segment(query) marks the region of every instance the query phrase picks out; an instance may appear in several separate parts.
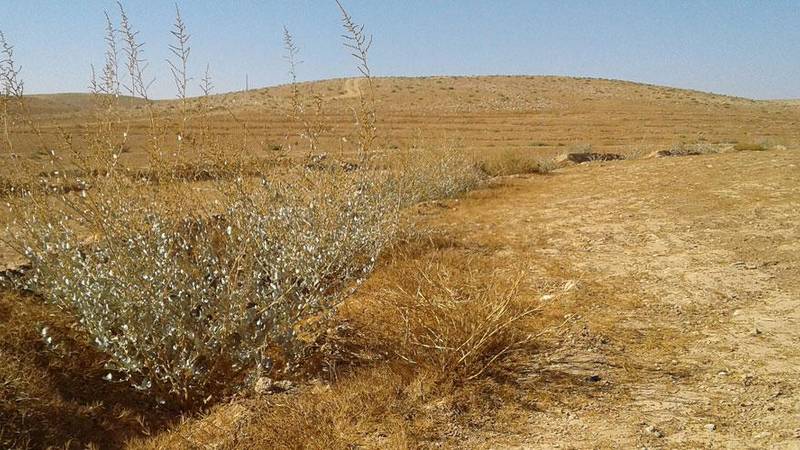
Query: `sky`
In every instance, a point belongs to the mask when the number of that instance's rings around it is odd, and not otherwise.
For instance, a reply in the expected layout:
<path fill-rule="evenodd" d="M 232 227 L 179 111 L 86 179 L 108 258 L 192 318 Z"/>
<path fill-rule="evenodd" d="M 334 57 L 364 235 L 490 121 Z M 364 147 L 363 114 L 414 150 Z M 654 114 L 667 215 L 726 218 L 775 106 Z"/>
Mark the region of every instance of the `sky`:
<path fill-rule="evenodd" d="M 374 37 L 369 63 L 375 76 L 480 75 L 560 75 L 619 79 L 761 99 L 800 98 L 800 0 L 640 0 L 342 0 L 349 11 Z M 190 73 L 194 78 L 189 94 L 199 94 L 198 82 L 208 63 L 217 93 L 244 89 L 246 77 L 251 88 L 287 83 L 288 77 L 282 41 L 283 25 L 289 28 L 301 50 L 298 78 L 308 80 L 356 76 L 357 68 L 342 44 L 340 17 L 334 0 L 177 0 L 191 35 Z M 116 3 L 106 0 L 0 0 L 0 28 L 14 47 L 28 93 L 87 92 L 91 65 L 103 66 L 105 11 L 118 18 Z M 150 90 L 152 98 L 173 98 L 175 90 L 166 63 L 176 5 L 171 1 L 125 0 L 125 8 L 144 45 L 144 56 L 149 60 L 148 77 L 156 80 Z"/>

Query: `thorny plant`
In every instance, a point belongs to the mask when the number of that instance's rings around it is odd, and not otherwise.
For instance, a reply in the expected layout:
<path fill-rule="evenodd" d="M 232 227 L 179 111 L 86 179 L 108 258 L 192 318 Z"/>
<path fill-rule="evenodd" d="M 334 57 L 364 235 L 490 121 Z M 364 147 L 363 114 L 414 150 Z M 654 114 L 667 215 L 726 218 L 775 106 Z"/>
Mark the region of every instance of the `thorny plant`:
<path fill-rule="evenodd" d="M 369 274 L 399 225 L 400 208 L 415 202 L 464 192 L 480 180 L 473 163 L 459 152 L 423 153 L 405 166 L 384 171 L 365 163 L 354 166 L 332 164 L 321 170 L 300 166 L 283 172 L 251 171 L 240 146 L 213 138 L 206 125 L 211 79 L 207 70 L 201 85 L 205 97 L 195 103 L 186 99 L 188 32 L 177 11 L 172 50 L 178 60 L 171 65 L 184 111 L 175 142 L 162 138 L 173 130 L 161 121 L 149 100 L 142 46 L 121 3 L 119 28 L 107 14 L 105 65 L 97 79 L 93 71 L 91 87 L 98 103 L 96 124 L 87 125 L 85 147 L 66 134 L 59 150 L 69 158 L 50 153 L 62 183 L 76 189 L 53 191 L 25 190 L 12 206 L 15 219 L 8 230 L 10 245 L 30 260 L 31 268 L 15 285 L 35 292 L 72 314 L 97 348 L 108 354 L 108 380 L 127 382 L 163 401 L 189 406 L 218 399 L 261 372 L 290 377 L 310 338 L 326 325 L 339 302 Z M 122 89 L 146 104 L 151 133 L 149 172 L 141 173 L 126 165 L 121 156 L 127 145 L 130 123 L 119 107 Z M 211 175 L 208 189 L 200 191 L 181 174 L 185 167 L 176 150 L 184 138 L 194 154 L 220 168 Z M 342 7 L 343 18 L 365 78 L 372 85 L 366 55 L 369 46 L 362 31 Z M 360 98 L 361 151 L 366 153 L 374 139 L 374 103 Z M 199 116 L 203 139 L 188 139 L 194 118 Z M 16 80 L 17 70 L 11 61 L 5 63 L 7 80 Z M 9 81 L 7 92 L 13 93 L 21 83 Z M 125 67 L 127 79 L 122 81 L 119 66 Z M 117 62 L 121 53 L 126 63 Z"/>

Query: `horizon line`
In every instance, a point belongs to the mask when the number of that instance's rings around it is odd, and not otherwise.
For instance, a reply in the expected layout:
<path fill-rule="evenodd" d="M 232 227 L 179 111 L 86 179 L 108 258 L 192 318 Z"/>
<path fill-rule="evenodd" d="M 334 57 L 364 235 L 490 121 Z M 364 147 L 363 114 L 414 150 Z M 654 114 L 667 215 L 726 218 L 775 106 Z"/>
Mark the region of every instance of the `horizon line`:
<path fill-rule="evenodd" d="M 417 79 L 440 78 L 565 78 L 569 79 L 607 81 L 634 84 L 644 86 L 673 89 L 684 91 L 700 93 L 742 100 L 772 102 L 785 102 L 800 101 L 800 97 L 796 98 L 753 98 L 740 95 L 720 93 L 693 88 L 616 78 L 611 78 L 596 76 L 545 74 L 495 74 L 469 75 L 438 74 L 434 75 L 375 75 L 370 78 L 377 79 Z M 291 82 L 253 87 L 246 89 L 219 92 L 210 94 L 210 96 L 219 96 L 243 93 L 268 89 L 273 89 L 291 85 Z M 86 95 L 93 95 L 88 89 L 84 91 L 63 91 L 23 93 L 24 96 Z M 318 83 L 322 82 L 364 78 L 360 76 L 342 76 L 309 80 L 297 81 L 297 85 Z M 163 98 L 149 98 L 153 101 L 169 101 L 178 100 L 177 96 Z M 119 94 L 123 97 L 140 98 L 124 94 Z M 186 97 L 188 98 L 199 98 L 203 95 Z"/>

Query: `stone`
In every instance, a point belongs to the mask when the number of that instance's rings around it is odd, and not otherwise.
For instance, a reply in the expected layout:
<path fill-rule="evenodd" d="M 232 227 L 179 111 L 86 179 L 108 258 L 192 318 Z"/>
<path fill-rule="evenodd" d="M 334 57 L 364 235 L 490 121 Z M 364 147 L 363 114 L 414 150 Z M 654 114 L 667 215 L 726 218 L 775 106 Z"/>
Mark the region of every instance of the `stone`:
<path fill-rule="evenodd" d="M 710 432 L 712 432 L 716 430 L 716 425 L 712 423 L 710 423 L 705 425 L 705 429 Z"/>
<path fill-rule="evenodd" d="M 273 385 L 273 380 L 267 377 L 261 377 L 256 380 L 254 387 L 254 391 L 260 395 L 264 395 L 270 393 Z"/>
<path fill-rule="evenodd" d="M 292 382 L 288 380 L 273 380 L 268 377 L 259 377 L 254 384 L 254 390 L 256 394 L 262 395 L 266 395 L 283 392 L 291 390 L 294 386 Z"/>
<path fill-rule="evenodd" d="M 645 429 L 646 432 L 658 438 L 660 438 L 664 437 L 664 434 L 657 428 L 653 425 L 648 425 Z"/>

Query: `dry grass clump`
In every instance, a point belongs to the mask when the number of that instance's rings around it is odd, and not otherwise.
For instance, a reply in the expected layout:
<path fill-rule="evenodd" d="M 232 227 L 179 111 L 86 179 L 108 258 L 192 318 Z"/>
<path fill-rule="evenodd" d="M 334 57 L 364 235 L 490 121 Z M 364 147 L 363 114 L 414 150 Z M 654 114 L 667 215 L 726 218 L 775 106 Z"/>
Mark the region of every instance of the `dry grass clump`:
<path fill-rule="evenodd" d="M 397 326 L 371 329 L 365 326 L 373 347 L 383 347 L 383 351 L 415 366 L 427 368 L 441 374 L 449 374 L 464 380 L 476 378 L 493 362 L 525 346 L 533 338 L 525 321 L 539 310 L 539 305 L 521 296 L 521 275 L 508 274 L 478 274 L 469 259 L 456 261 L 440 253 L 436 258 L 428 258 L 410 263 L 401 270 L 407 271 L 376 296 L 375 306 L 362 312 L 363 319 L 378 323 L 393 323 Z"/>
<path fill-rule="evenodd" d="M 763 143 L 743 143 L 739 142 L 734 145 L 733 149 L 736 151 L 764 151 L 768 149 L 767 145 Z"/>
<path fill-rule="evenodd" d="M 485 177 L 476 167 L 473 156 L 465 150 L 449 146 L 444 146 L 439 148 L 426 147 L 416 148 L 403 152 L 396 152 L 389 155 L 386 165 L 388 171 L 394 173 L 393 177 L 396 182 L 395 188 L 402 198 L 404 206 L 435 199 L 451 198 L 462 194 L 479 186 Z"/>
<path fill-rule="evenodd" d="M 477 164 L 481 171 L 489 176 L 503 176 L 519 174 L 527 174 L 534 173 L 545 174 L 550 172 L 556 168 L 556 164 L 551 158 L 547 158 L 524 151 L 518 151 L 509 150 L 497 153 L 493 153 L 480 159 Z"/>

